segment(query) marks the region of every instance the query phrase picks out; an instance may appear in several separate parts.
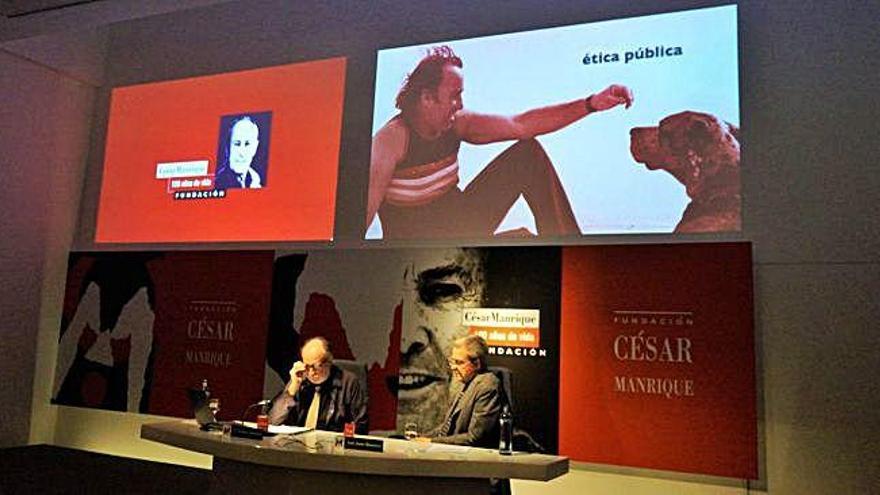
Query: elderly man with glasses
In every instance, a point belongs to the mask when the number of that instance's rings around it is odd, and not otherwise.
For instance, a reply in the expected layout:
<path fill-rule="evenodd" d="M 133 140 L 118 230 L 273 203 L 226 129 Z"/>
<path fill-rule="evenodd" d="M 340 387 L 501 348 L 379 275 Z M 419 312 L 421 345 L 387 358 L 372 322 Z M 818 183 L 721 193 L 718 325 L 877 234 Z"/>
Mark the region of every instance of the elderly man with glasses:
<path fill-rule="evenodd" d="M 316 337 L 307 341 L 301 348 L 301 361 L 296 361 L 290 371 L 290 379 L 283 390 L 273 399 L 269 414 L 269 422 L 274 425 L 285 424 L 331 431 L 343 431 L 346 423 L 354 423 L 356 432 L 364 434 L 368 432 L 367 403 L 358 378 L 353 374 L 334 365 L 328 342 L 324 338 Z"/>
<path fill-rule="evenodd" d="M 505 399 L 500 381 L 487 367 L 488 347 L 484 339 L 475 335 L 470 335 L 454 341 L 449 362 L 454 377 L 460 386 L 451 400 L 443 422 L 430 436 L 430 442 L 497 448 L 499 439 L 499 419 Z"/>

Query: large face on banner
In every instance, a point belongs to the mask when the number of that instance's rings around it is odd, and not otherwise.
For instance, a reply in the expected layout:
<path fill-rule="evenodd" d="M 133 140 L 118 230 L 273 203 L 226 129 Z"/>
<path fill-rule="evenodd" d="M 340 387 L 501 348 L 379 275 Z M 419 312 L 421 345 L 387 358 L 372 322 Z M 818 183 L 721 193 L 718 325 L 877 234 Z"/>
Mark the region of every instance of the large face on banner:
<path fill-rule="evenodd" d="M 485 287 L 482 256 L 479 250 L 456 249 L 447 251 L 421 251 L 405 270 L 402 322 L 401 353 L 398 398 L 398 425 L 413 421 L 424 432 L 441 423 L 448 403 L 451 372 L 447 361 L 454 340 L 468 333 L 461 320 L 462 309 L 481 305 Z"/>

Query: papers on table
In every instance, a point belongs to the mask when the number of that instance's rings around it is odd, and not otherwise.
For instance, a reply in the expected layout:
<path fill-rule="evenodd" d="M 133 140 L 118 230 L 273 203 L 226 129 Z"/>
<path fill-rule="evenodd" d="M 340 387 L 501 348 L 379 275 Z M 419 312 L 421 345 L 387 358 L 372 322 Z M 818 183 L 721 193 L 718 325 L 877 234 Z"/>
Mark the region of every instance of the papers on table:
<path fill-rule="evenodd" d="M 465 454 L 471 451 L 471 447 L 466 446 L 446 444 L 436 443 L 427 443 L 424 452 L 435 453 L 444 453 Z"/>
<path fill-rule="evenodd" d="M 268 430 L 270 433 L 281 434 L 295 435 L 314 430 L 312 428 L 284 425 L 270 425 Z M 248 427 L 255 428 L 257 427 L 256 423 L 245 421 L 236 421 L 234 422 Z"/>
<path fill-rule="evenodd" d="M 283 434 L 287 434 L 294 435 L 314 430 L 311 428 L 297 426 L 281 425 L 269 425 L 269 433 Z"/>

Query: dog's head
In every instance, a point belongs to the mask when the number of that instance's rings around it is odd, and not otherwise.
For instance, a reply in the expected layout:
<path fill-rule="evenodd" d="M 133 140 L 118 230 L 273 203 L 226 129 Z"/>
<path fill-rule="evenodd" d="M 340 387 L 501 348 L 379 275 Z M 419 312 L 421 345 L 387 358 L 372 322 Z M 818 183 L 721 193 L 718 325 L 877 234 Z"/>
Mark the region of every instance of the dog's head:
<path fill-rule="evenodd" d="M 644 164 L 651 170 L 661 169 L 668 172 L 686 186 L 687 194 L 692 198 L 698 197 L 707 187 L 716 187 L 726 184 L 738 184 L 738 174 L 740 158 L 740 151 L 737 128 L 708 114 L 690 111 L 686 111 L 663 118 L 657 127 L 632 128 L 631 133 L 631 153 L 636 161 Z"/>

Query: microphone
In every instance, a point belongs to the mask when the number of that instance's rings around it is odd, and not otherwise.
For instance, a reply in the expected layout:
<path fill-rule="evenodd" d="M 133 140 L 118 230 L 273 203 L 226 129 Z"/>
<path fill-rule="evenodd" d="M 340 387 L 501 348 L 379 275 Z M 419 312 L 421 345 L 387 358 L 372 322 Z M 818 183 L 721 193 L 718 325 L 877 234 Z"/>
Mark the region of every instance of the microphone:
<path fill-rule="evenodd" d="M 268 424 L 266 423 L 262 429 L 260 426 L 260 417 L 257 418 L 258 428 L 253 428 L 244 424 L 244 421 L 251 410 L 256 407 L 263 407 L 265 412 L 265 407 L 272 403 L 272 399 L 265 399 L 248 406 L 243 415 L 241 421 L 232 422 L 231 433 L 232 436 L 259 440 L 267 436 L 273 436 L 276 434 L 268 432 Z"/>
<path fill-rule="evenodd" d="M 272 403 L 272 399 L 265 399 L 258 402 L 252 404 L 247 407 L 244 412 L 242 416 L 242 420 L 246 420 L 248 414 L 253 408 L 258 407 L 266 407 Z"/>

